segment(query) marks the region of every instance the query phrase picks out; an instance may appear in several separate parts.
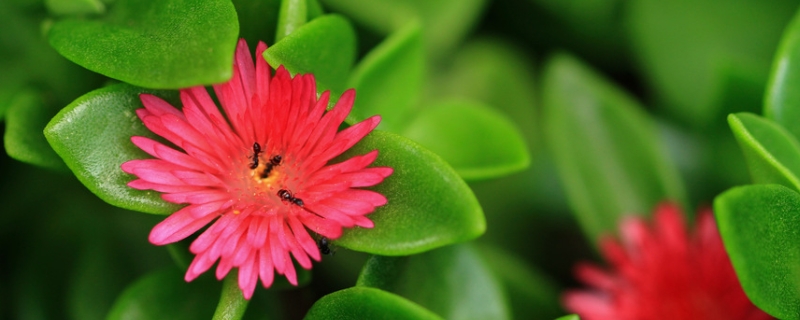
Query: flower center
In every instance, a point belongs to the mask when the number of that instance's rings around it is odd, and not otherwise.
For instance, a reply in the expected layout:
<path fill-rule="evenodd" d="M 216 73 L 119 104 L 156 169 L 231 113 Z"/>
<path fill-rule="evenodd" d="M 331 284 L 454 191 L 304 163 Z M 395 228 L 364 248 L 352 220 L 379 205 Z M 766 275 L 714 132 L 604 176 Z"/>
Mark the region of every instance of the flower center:
<path fill-rule="evenodd" d="M 282 212 L 286 212 L 292 206 L 304 206 L 304 201 L 295 193 L 300 191 L 300 173 L 292 156 L 283 154 L 278 151 L 267 151 L 262 149 L 260 144 L 254 142 L 253 149 L 242 159 L 248 159 L 235 166 L 241 174 L 234 189 L 240 202 L 245 205 L 240 208 L 234 208 L 233 213 L 240 213 L 246 208 L 254 209 L 258 212 Z"/>

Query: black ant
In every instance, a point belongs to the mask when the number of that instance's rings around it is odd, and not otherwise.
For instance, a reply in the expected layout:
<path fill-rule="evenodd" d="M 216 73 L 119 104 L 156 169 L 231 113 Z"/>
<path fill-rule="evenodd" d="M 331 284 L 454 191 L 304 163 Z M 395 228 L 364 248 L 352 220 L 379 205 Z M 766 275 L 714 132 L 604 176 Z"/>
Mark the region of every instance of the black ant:
<path fill-rule="evenodd" d="M 320 250 L 321 253 L 325 255 L 334 255 L 335 251 L 331 249 L 329 240 L 327 238 L 323 237 L 317 241 L 317 245 Z"/>
<path fill-rule="evenodd" d="M 304 203 L 302 199 L 294 197 L 292 193 L 289 191 L 285 189 L 280 189 L 277 193 L 277 194 L 281 199 L 283 201 L 287 201 L 296 205 L 300 207 L 304 207 Z"/>
<path fill-rule="evenodd" d="M 252 169 L 256 169 L 258 167 L 259 163 L 259 159 L 258 154 L 262 152 L 261 147 L 256 141 L 253 145 L 253 152 L 252 161 L 253 161 L 250 165 L 251 170 Z"/>
<path fill-rule="evenodd" d="M 282 160 L 282 156 L 280 155 L 274 155 L 269 161 L 266 165 L 266 169 L 262 172 L 261 177 L 263 179 L 267 178 L 273 169 L 280 164 Z"/>

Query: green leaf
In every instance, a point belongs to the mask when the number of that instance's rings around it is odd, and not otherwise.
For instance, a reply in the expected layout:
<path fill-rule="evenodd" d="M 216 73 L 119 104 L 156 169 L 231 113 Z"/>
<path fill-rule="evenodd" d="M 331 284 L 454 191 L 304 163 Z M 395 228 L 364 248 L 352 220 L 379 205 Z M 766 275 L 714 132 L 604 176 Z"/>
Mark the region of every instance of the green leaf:
<path fill-rule="evenodd" d="M 543 105 L 545 113 L 545 133 L 568 197 L 570 205 L 576 214 L 585 234 L 594 243 L 602 233 L 615 233 L 621 217 L 627 214 L 648 214 L 657 203 L 666 199 L 683 202 L 685 198 L 682 184 L 675 169 L 659 146 L 655 125 L 641 109 L 640 105 L 625 93 L 600 77 L 574 58 L 566 55 L 557 55 L 547 63 L 543 78 Z"/>
<path fill-rule="evenodd" d="M 797 89 L 800 84 L 800 10 L 798 10 L 791 22 L 785 29 L 778 49 L 775 55 L 764 100 L 764 116 L 773 120 L 784 127 L 796 137 L 800 137 L 800 126 L 797 121 L 800 117 L 800 93 Z"/>
<path fill-rule="evenodd" d="M 510 118 L 522 132 L 531 147 L 540 134 L 540 127 L 536 116 L 538 104 L 534 92 L 537 88 L 534 79 L 534 72 L 529 56 L 515 45 L 496 38 L 481 38 L 470 42 L 460 49 L 454 59 L 453 66 L 449 73 L 441 80 L 431 81 L 442 85 L 443 96 L 463 98 L 481 102 L 502 112 Z"/>
<path fill-rule="evenodd" d="M 471 190 L 450 166 L 436 154 L 403 137 L 391 133 L 375 130 L 341 157 L 346 158 L 376 150 L 380 152 L 373 166 L 386 166 L 394 168 L 394 173 L 380 184 L 372 189 L 386 196 L 389 204 L 378 208 L 368 216 L 376 224 L 372 229 L 359 228 L 347 229 L 341 238 L 336 241 L 336 245 L 358 251 L 391 256 L 415 254 L 443 246 L 473 239 L 484 233 L 486 227 L 482 209 Z"/>
<path fill-rule="evenodd" d="M 107 318 L 109 320 L 162 319 L 209 319 L 213 313 L 219 291 L 217 283 L 213 281 L 205 281 L 201 278 L 189 283 L 184 281 L 182 272 L 174 268 L 164 270 L 151 273 L 138 280 L 131 285 L 118 297 Z"/>
<path fill-rule="evenodd" d="M 143 191 L 126 186 L 134 177 L 123 172 L 119 166 L 125 161 L 151 157 L 130 142 L 130 138 L 135 135 L 156 138 L 142 123 L 134 111 L 143 107 L 138 97 L 140 93 L 149 93 L 164 97 L 177 97 L 174 92 L 156 91 L 133 87 L 125 84 L 120 84 L 93 91 L 79 98 L 59 112 L 45 128 L 45 136 L 52 147 L 83 184 L 104 201 L 116 206 L 137 211 L 160 214 L 168 214 L 177 210 L 180 206 L 163 201 L 159 193 L 151 190 Z"/>
<path fill-rule="evenodd" d="M 672 115 L 687 123 L 703 128 L 710 123 L 721 123 L 722 115 L 731 112 L 745 111 L 745 109 L 723 111 L 725 101 L 750 101 L 755 99 L 741 94 L 754 92 L 760 97 L 767 79 L 770 62 L 782 30 L 797 7 L 797 2 L 789 0 L 770 1 L 750 0 L 732 2 L 724 1 L 665 1 L 640 0 L 629 2 L 624 11 L 624 21 L 629 27 L 633 53 L 639 58 L 643 73 L 663 107 Z M 749 83 L 755 87 L 747 90 L 731 91 L 724 88 L 730 74 L 748 75 L 749 79 L 740 83 Z M 723 94 L 741 95 L 737 99 L 727 98 Z M 751 109 L 759 105 L 742 106 Z M 739 23 L 744 19 L 748 20 L 747 24 Z"/>
<path fill-rule="evenodd" d="M 398 294 L 447 319 L 506 319 L 510 318 L 507 302 L 500 285 L 485 263 L 473 248 L 467 244 L 439 248 L 422 254 L 405 257 L 394 257 L 374 256 L 368 260 L 358 280 L 358 286 L 374 287 Z"/>
<path fill-rule="evenodd" d="M 476 180 L 498 177 L 522 170 L 528 167 L 530 160 L 525 143 L 520 132 L 510 120 L 495 110 L 478 103 L 464 100 L 452 100 L 424 108 L 404 130 L 404 135 L 441 156 L 445 160 L 466 180 Z"/>
<path fill-rule="evenodd" d="M 756 183 L 768 183 L 780 184 L 800 191 L 800 180 L 798 176 L 800 172 L 800 145 L 794 136 L 780 126 L 771 121 L 752 114 L 745 113 L 729 114 L 728 121 L 735 136 L 745 156 L 752 179 Z"/>
<path fill-rule="evenodd" d="M 560 306 L 560 291 L 554 282 L 537 269 L 527 264 L 519 258 L 495 246 L 480 246 L 478 252 L 499 282 L 508 298 L 515 319 L 548 319 L 553 318 L 563 313 Z"/>
<path fill-rule="evenodd" d="M 68 15 L 91 14 L 100 14 L 105 12 L 105 6 L 100 0 L 45 0 L 45 5 L 50 12 L 56 15 Z"/>
<path fill-rule="evenodd" d="M 307 313 L 304 319 L 309 320 L 318 320 L 337 319 L 341 320 L 352 319 L 396 319 L 423 320 L 428 319 L 433 320 L 442 319 L 424 308 L 394 294 L 377 289 L 365 287 L 354 287 L 335 292 L 325 296 L 316 302 Z"/>
<path fill-rule="evenodd" d="M 425 62 L 420 25 L 412 23 L 394 33 L 373 49 L 362 59 L 351 75 L 348 86 L 356 89 L 357 97 L 351 115 L 359 121 L 373 115 L 378 114 L 383 117 L 379 129 L 395 132 L 399 132 L 410 116 L 418 100 L 424 81 Z"/>
<path fill-rule="evenodd" d="M 321 5 L 320 4 L 317 0 L 307 0 L 307 4 L 306 4 L 308 15 L 307 20 L 312 20 L 323 15 L 324 11 Z"/>
<path fill-rule="evenodd" d="M 338 15 L 324 15 L 307 23 L 269 48 L 264 53 L 264 58 L 275 68 L 282 64 L 293 74 L 299 73 L 303 74 L 312 73 L 316 79 L 319 91 L 330 89 L 333 93 L 337 95 L 344 91 L 347 79 L 354 61 L 356 52 L 356 36 L 352 26 L 346 19 Z"/>
<path fill-rule="evenodd" d="M 714 209 L 724 244 L 740 282 L 750 300 L 757 306 L 771 315 L 781 319 L 800 319 L 800 254 L 800 218 L 800 194 L 783 186 L 777 185 L 752 185 L 730 189 L 716 198 L 714 202 Z"/>
<path fill-rule="evenodd" d="M 438 1 L 418 0 L 374 0 L 370 1 L 348 0 L 322 0 L 323 4 L 338 12 L 342 12 L 372 29 L 384 34 L 390 34 L 412 22 L 421 21 L 425 47 L 429 52 L 441 56 L 460 42 L 478 20 L 487 1 L 483 0 L 442 0 Z"/>
<path fill-rule="evenodd" d="M 307 10 L 307 0 L 282 0 L 281 3 L 275 40 L 277 42 L 292 33 L 306 23 L 308 17 Z"/>
<path fill-rule="evenodd" d="M 557 320 L 580 320 L 580 318 L 579 316 L 575 314 L 570 314 L 572 315 L 567 315 L 554 319 Z"/>
<path fill-rule="evenodd" d="M 247 40 L 250 48 L 255 48 L 259 40 L 263 41 L 269 45 L 273 45 L 278 23 L 278 17 L 280 10 L 281 0 L 233 0 L 233 4 L 236 9 L 239 25 L 239 36 Z"/>
<path fill-rule="evenodd" d="M 231 272 L 224 278 L 221 296 L 219 302 L 212 318 L 214 320 L 237 320 L 241 319 L 247 309 L 249 301 L 245 299 L 241 290 L 238 285 L 238 272 Z"/>
<path fill-rule="evenodd" d="M 6 128 L 4 136 L 4 144 L 7 154 L 16 160 L 59 171 L 68 171 L 63 162 L 48 144 L 42 131 L 50 118 L 56 112 L 51 108 L 47 108 L 41 98 L 41 93 L 31 90 L 26 90 L 16 94 L 9 106 L 6 116 Z"/>
<path fill-rule="evenodd" d="M 232 72 L 233 53 L 239 32 L 235 9 L 230 1 L 220 0 L 120 0 L 115 2 L 109 13 L 102 20 L 66 19 L 55 22 L 48 34 L 50 43 L 60 54 L 81 66 L 109 77 L 143 87 L 176 89 L 197 85 L 220 83 L 230 79 Z"/>

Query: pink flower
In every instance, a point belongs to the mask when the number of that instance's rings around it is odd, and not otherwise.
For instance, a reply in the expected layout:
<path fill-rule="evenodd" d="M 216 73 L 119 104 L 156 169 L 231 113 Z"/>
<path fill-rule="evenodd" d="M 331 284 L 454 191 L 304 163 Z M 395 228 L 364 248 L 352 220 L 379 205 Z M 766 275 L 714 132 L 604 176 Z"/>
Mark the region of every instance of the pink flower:
<path fill-rule="evenodd" d="M 246 299 L 251 298 L 259 278 L 265 288 L 271 287 L 275 272 L 285 275 L 290 283 L 297 285 L 297 276 L 290 255 L 305 269 L 311 269 L 311 260 L 320 261 L 320 251 L 309 232 L 331 239 L 339 238 L 344 227 L 373 227 L 373 222 L 365 216 L 388 202 L 384 196 L 376 192 L 359 188 L 377 185 L 392 173 L 394 169 L 386 167 L 368 167 L 378 156 L 377 150 L 333 164 L 328 163 L 361 140 L 379 124 L 380 116 L 374 116 L 339 132 L 338 128 L 351 110 L 355 94 L 352 89 L 344 92 L 332 110 L 325 112 L 330 98 L 327 90 L 318 98 L 313 75 L 298 75 L 293 78 L 281 65 L 272 77 L 270 67 L 261 56 L 267 45 L 259 43 L 254 66 L 246 41 L 240 40 L 237 46 L 232 80 L 213 87 L 222 106 L 222 114 L 203 86 L 181 90 L 182 111 L 155 96 L 142 94 L 140 98 L 145 108 L 136 111 L 147 128 L 181 149 L 176 149 L 148 138 L 133 136 L 132 143 L 157 159 L 133 160 L 122 164 L 122 170 L 139 177 L 128 184 L 131 188 L 163 192 L 162 198 L 169 202 L 188 205 L 174 213 L 153 228 L 148 239 L 152 244 L 163 245 L 179 241 L 210 224 L 191 245 L 190 250 L 196 255 L 184 277 L 189 282 L 209 269 L 217 260 L 216 277 L 221 280 L 234 267 L 239 268 L 238 283 Z"/>
<path fill-rule="evenodd" d="M 654 225 L 651 229 L 641 218 L 630 218 L 621 225 L 622 244 L 607 237 L 601 241 L 601 252 L 610 263 L 612 271 L 605 271 L 596 266 L 580 263 L 576 269 L 577 277 L 592 289 L 568 291 L 562 299 L 566 309 L 579 315 L 583 320 L 604 319 L 630 320 L 667 319 L 771 319 L 771 317 L 753 305 L 746 296 L 737 279 L 718 232 L 711 210 L 703 210 L 698 215 L 695 233 L 691 235 L 687 234 L 680 208 L 674 204 L 662 204 L 656 209 Z"/>

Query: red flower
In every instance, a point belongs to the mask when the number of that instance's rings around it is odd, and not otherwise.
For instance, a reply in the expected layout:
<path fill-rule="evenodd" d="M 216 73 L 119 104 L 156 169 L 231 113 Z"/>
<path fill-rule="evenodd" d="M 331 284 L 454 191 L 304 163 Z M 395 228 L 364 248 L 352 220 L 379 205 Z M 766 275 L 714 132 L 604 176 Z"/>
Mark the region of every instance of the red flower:
<path fill-rule="evenodd" d="M 654 225 L 651 229 L 641 218 L 631 218 L 621 224 L 622 244 L 608 238 L 601 240 L 601 251 L 612 267 L 612 271 L 605 271 L 593 265 L 579 264 L 576 269 L 577 278 L 593 288 L 586 290 L 575 290 L 567 292 L 562 299 L 566 309 L 578 314 L 584 320 L 603 319 L 630 320 L 667 319 L 771 319 L 771 317 L 753 305 L 746 296 L 737 279 L 718 232 L 711 209 L 698 213 L 696 229 L 693 235 L 687 235 L 681 211 L 675 204 L 662 204 L 656 209 Z"/>
<path fill-rule="evenodd" d="M 345 91 L 332 110 L 325 112 L 330 97 L 326 90 L 318 99 L 313 75 L 298 75 L 293 78 L 281 65 L 271 77 L 270 67 L 261 56 L 267 45 L 259 43 L 254 66 L 246 43 L 241 39 L 237 47 L 232 80 L 213 87 L 225 113 L 219 110 L 204 87 L 200 86 L 181 90 L 182 111 L 155 96 L 143 94 L 139 97 L 145 107 L 136 112 L 147 128 L 181 149 L 176 149 L 144 137 L 132 137 L 132 143 L 157 159 L 133 160 L 122 164 L 122 170 L 139 177 L 128 185 L 137 189 L 150 189 L 162 192 L 163 200 L 187 205 L 154 227 L 149 236 L 150 243 L 162 245 L 182 240 L 205 226 L 211 224 L 191 245 L 190 250 L 196 255 L 184 278 L 190 282 L 219 260 L 215 275 L 222 280 L 234 266 L 239 268 L 238 282 L 247 300 L 251 297 L 259 278 L 266 289 L 271 286 L 275 272 L 285 275 L 290 283 L 297 285 L 297 277 L 290 255 L 305 269 L 311 269 L 311 259 L 320 261 L 320 251 L 309 231 L 330 239 L 341 237 L 343 227 L 373 227 L 373 222 L 364 216 L 387 202 L 385 196 L 372 191 L 357 188 L 377 185 L 394 171 L 387 167 L 368 167 L 377 157 L 377 150 L 333 164 L 327 163 L 358 142 L 378 125 L 380 117 L 374 116 L 339 132 L 338 128 L 351 109 L 355 94 L 353 90 Z"/>

